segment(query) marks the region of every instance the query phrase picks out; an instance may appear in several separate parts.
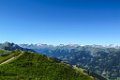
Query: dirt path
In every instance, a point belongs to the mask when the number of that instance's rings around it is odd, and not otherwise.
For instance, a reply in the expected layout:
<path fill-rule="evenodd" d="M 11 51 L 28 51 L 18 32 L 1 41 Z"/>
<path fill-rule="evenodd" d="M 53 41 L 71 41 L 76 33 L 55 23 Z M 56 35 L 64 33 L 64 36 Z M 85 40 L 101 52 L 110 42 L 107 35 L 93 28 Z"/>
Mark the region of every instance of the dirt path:
<path fill-rule="evenodd" d="M 14 59 L 16 57 L 13 57 L 1 63 L 0 64 L 1 65 L 6 63 Z"/>
<path fill-rule="evenodd" d="M 19 56 L 12 57 L 9 59 L 1 63 L 0 64 L 1 65 L 6 63 L 9 62 L 17 57 L 21 56 L 22 54 L 17 55 Z"/>

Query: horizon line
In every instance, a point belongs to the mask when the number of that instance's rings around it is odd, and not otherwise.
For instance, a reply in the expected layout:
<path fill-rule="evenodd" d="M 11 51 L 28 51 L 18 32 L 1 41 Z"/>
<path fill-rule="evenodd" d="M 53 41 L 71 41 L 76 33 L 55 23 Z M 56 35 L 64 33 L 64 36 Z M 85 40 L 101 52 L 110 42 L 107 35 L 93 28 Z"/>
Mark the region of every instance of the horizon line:
<path fill-rule="evenodd" d="M 18 45 L 22 44 L 26 44 L 31 45 L 31 44 L 35 45 L 36 44 L 41 45 L 45 45 L 43 44 L 48 45 L 58 46 L 61 45 L 70 45 L 74 46 L 72 45 L 85 46 L 103 46 L 104 47 L 109 46 L 113 47 L 114 46 L 115 47 L 120 46 L 120 44 L 86 44 L 74 43 L 60 43 L 56 44 L 44 43 L 19 43 L 8 41 L 3 41 L 5 42 L 0 42 L 2 44 L 7 42 L 10 43 L 18 44 Z"/>

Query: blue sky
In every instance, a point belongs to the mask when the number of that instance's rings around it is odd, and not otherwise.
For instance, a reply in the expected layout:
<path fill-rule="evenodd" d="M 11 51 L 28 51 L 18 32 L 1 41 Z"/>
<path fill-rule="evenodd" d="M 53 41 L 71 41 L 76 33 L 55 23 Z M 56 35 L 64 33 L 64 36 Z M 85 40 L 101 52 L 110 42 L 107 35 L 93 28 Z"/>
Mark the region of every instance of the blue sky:
<path fill-rule="evenodd" d="M 103 44 L 101 45 L 110 44 L 120 44 L 120 1 L 118 0 L 0 0 L 0 42 L 11 41 L 9 42 L 22 43 L 37 43 L 58 44 Z"/>

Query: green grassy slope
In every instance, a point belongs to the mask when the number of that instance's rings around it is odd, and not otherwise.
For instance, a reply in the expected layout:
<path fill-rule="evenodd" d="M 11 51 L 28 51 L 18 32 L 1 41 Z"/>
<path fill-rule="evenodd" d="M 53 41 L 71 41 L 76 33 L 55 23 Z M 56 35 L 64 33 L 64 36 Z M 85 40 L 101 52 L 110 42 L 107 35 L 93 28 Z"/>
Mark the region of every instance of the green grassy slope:
<path fill-rule="evenodd" d="M 19 55 L 20 53 L 21 55 L 21 51 L 17 50 L 16 51 L 18 52 L 13 53 L 15 52 L 12 52 L 4 50 L 0 50 L 0 54 L 1 52 L 0 57 L 0 64 L 5 61 L 11 58 Z M 4 52 L 4 53 L 3 54 L 3 52 Z"/>
<path fill-rule="evenodd" d="M 34 53 L 27 52 L 25 53 L 24 53 L 16 59 L 8 63 L 1 65 L 0 66 L 0 80 L 94 80 L 91 77 L 86 74 L 85 75 L 82 71 L 75 69 L 69 65 L 64 64 L 54 60 L 54 59 L 46 57 L 46 56 L 41 55 Z M 13 52 L 16 53 L 18 52 Z"/>

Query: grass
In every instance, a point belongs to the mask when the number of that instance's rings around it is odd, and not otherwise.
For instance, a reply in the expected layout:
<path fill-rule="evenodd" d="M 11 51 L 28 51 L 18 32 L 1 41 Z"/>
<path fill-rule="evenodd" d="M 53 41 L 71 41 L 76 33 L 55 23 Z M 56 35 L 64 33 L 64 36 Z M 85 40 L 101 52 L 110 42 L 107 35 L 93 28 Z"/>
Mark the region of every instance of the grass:
<path fill-rule="evenodd" d="M 72 67 L 72 66 L 64 64 L 54 60 L 54 59 L 46 57 L 47 56 L 37 54 L 35 53 L 29 52 L 25 52 L 21 54 L 24 54 L 20 56 L 14 60 L 6 64 L 4 64 L 0 66 L 0 80 L 93 80 L 90 76 L 86 75 L 83 72 L 79 71 L 75 71 L 77 70 Z M 18 52 L 20 55 L 20 52 L 17 51 L 10 54 L 14 55 L 17 54 L 18 56 Z"/>
<path fill-rule="evenodd" d="M 0 59 L 0 63 L 1 63 L 13 57 L 17 56 L 23 52 L 17 51 L 16 53 L 12 52 L 10 54 L 10 52 L 6 54 L 3 56 L 1 54 Z"/>

